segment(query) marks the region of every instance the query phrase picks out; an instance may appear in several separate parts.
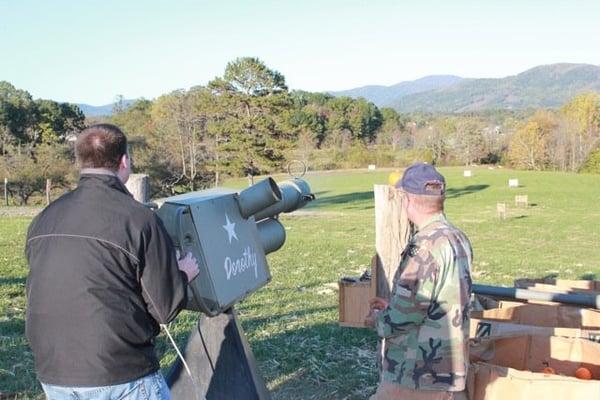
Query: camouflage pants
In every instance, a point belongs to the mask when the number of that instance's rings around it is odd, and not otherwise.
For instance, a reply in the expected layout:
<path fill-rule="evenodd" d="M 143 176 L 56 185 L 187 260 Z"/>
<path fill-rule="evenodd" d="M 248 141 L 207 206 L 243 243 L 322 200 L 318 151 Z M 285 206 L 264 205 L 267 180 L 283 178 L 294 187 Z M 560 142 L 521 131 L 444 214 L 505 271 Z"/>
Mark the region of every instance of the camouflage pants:
<path fill-rule="evenodd" d="M 370 400 L 469 400 L 466 391 L 460 392 L 451 392 L 433 391 L 415 390 L 403 387 L 397 384 L 384 381 L 380 383 L 379 387 L 374 395 L 370 397 Z"/>

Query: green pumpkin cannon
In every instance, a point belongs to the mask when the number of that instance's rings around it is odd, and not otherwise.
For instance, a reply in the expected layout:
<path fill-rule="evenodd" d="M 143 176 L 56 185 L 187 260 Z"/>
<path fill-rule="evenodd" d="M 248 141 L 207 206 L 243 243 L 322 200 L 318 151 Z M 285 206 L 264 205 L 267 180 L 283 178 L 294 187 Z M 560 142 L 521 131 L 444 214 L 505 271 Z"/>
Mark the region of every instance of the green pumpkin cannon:
<path fill-rule="evenodd" d="M 226 398 L 265 399 L 271 398 L 261 377 L 257 370 L 253 355 L 237 320 L 234 305 L 269 282 L 271 278 L 266 255 L 281 248 L 286 238 L 285 229 L 277 218 L 280 213 L 291 212 L 303 207 L 314 198 L 309 186 L 303 179 L 295 178 L 277 185 L 272 178 L 268 178 L 238 193 L 234 190 L 219 188 L 189 193 L 164 199 L 157 211 L 173 241 L 183 254 L 191 251 L 198 262 L 200 273 L 189 285 L 187 309 L 201 313 L 197 328 L 192 330 L 181 360 L 176 361 L 166 376 L 174 399 L 222 399 Z"/>

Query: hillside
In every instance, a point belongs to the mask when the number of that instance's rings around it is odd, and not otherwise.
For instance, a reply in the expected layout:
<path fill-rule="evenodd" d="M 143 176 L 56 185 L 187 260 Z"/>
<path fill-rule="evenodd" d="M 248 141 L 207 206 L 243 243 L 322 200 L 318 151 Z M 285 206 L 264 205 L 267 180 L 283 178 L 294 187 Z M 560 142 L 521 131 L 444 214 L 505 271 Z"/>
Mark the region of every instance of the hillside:
<path fill-rule="evenodd" d="M 421 111 L 456 112 L 479 111 L 483 110 L 496 109 L 552 108 L 560 106 L 579 93 L 589 91 L 600 91 L 600 67 L 586 64 L 555 64 L 536 67 L 514 76 L 496 79 L 466 79 L 452 86 L 400 97 L 389 105 L 402 112 Z"/>
<path fill-rule="evenodd" d="M 362 97 L 372 102 L 379 107 L 383 107 L 388 106 L 400 98 L 409 95 L 428 91 L 447 87 L 451 86 L 463 80 L 461 77 L 450 75 L 431 75 L 412 81 L 406 81 L 390 86 L 383 86 L 371 85 L 343 91 L 328 92 L 337 97 L 346 96 L 354 98 Z"/>
<path fill-rule="evenodd" d="M 403 82 L 390 86 L 368 86 L 331 93 L 336 96 L 363 97 L 380 107 L 391 107 L 402 112 L 424 111 L 429 112 L 462 112 L 501 109 L 551 108 L 559 107 L 578 93 L 589 91 L 600 91 L 600 66 L 585 64 L 573 64 L 563 63 L 535 67 L 516 75 L 500 78 L 467 79 L 451 75 L 441 75 L 427 76 L 417 80 Z"/>

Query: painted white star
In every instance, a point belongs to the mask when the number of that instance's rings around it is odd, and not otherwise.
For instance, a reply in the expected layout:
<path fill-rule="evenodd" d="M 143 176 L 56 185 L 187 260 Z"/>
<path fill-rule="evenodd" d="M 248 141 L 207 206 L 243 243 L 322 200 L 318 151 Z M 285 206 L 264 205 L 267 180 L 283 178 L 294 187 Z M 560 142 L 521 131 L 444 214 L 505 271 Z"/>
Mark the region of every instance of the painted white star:
<path fill-rule="evenodd" d="M 227 214 L 226 215 L 226 225 L 223 225 L 223 228 L 227 231 L 228 235 L 229 242 L 231 245 L 232 239 L 233 237 L 237 240 L 239 240 L 235 232 L 235 223 L 231 223 Z"/>

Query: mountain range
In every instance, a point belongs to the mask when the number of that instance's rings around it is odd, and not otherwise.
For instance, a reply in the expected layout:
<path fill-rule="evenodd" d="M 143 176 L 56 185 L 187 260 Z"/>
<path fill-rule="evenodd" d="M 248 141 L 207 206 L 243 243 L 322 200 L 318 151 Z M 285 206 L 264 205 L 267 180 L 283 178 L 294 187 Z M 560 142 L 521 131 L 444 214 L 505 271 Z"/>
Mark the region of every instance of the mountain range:
<path fill-rule="evenodd" d="M 574 64 L 562 63 L 534 67 L 519 74 L 502 78 L 483 78 L 479 79 L 467 78 L 451 75 L 433 75 L 410 81 L 406 81 L 390 86 L 371 85 L 342 91 L 327 92 L 335 96 L 363 97 L 380 107 L 391 107 L 400 112 L 412 112 L 416 111 L 453 113 L 505 109 L 550 108 L 560 107 L 578 93 L 593 91 L 600 92 L 600 66 L 585 64 Z M 114 105 L 93 106 L 86 104 L 77 104 L 87 117 L 111 115 Z M 123 104 L 126 108 L 136 100 L 124 100 Z"/>
<path fill-rule="evenodd" d="M 572 64 L 562 63 L 534 67 L 519 74 L 502 78 L 469 79 L 450 75 L 427 76 L 414 81 L 409 81 L 390 86 L 368 86 L 330 93 L 335 96 L 363 97 L 380 107 L 391 107 L 401 112 L 446 112 L 450 113 L 502 109 L 553 108 L 559 107 L 578 93 L 593 91 L 600 92 L 600 66 L 585 64 Z"/>
<path fill-rule="evenodd" d="M 341 91 L 329 93 L 335 96 L 346 96 L 354 98 L 362 97 L 372 102 L 378 106 L 389 106 L 399 99 L 414 94 L 420 93 L 452 86 L 464 80 L 464 78 L 452 75 L 432 75 L 411 81 L 406 81 L 390 86 L 384 86 L 372 85 Z"/>
<path fill-rule="evenodd" d="M 112 115 L 113 110 L 115 105 L 115 103 L 108 104 L 100 106 L 95 106 L 83 103 L 77 103 L 76 105 L 79 107 L 86 117 L 91 117 L 108 116 Z M 129 99 L 131 100 L 123 100 L 123 107 L 127 108 L 137 100 Z"/>

